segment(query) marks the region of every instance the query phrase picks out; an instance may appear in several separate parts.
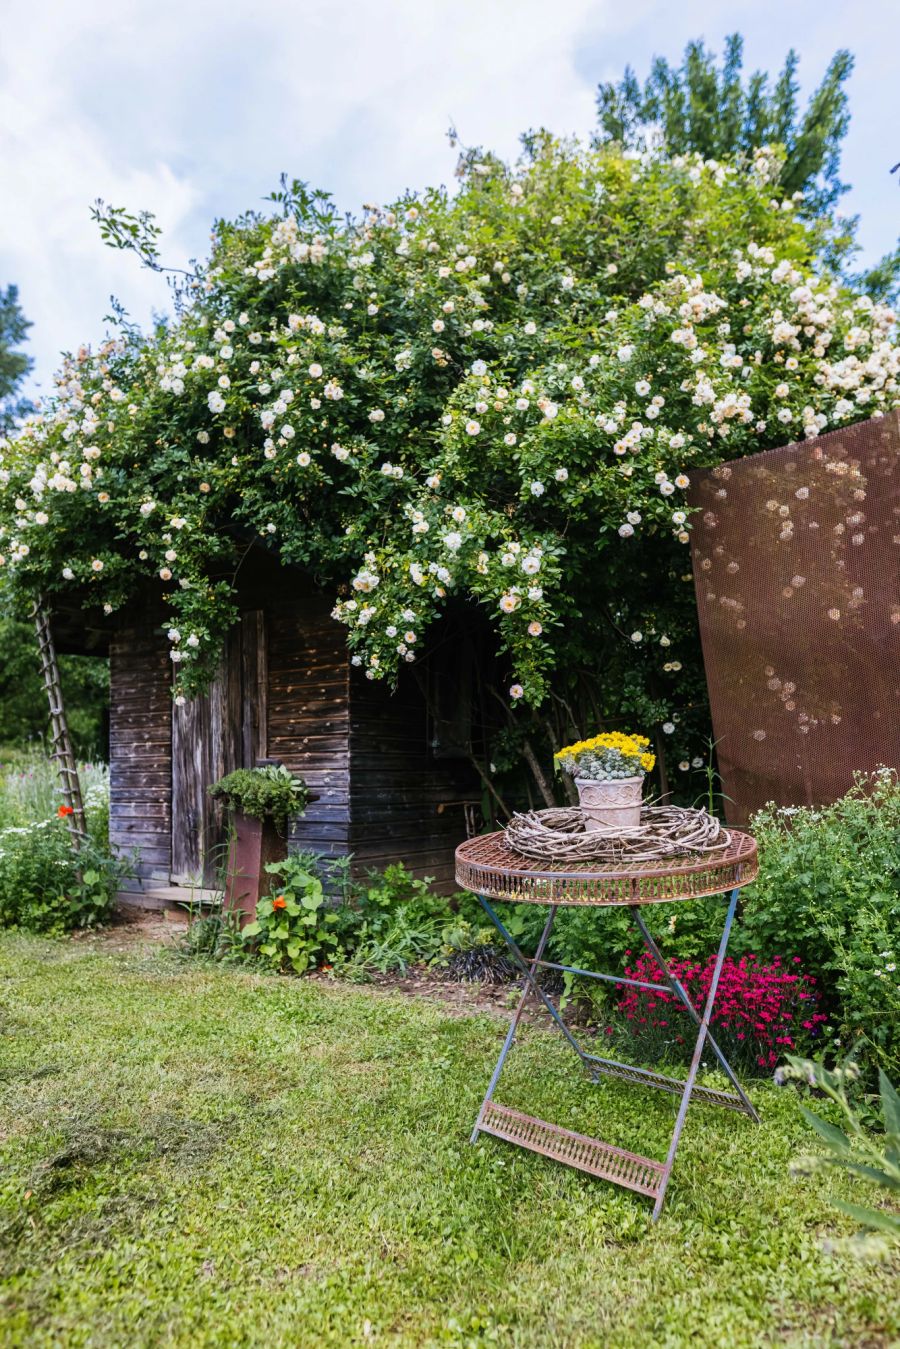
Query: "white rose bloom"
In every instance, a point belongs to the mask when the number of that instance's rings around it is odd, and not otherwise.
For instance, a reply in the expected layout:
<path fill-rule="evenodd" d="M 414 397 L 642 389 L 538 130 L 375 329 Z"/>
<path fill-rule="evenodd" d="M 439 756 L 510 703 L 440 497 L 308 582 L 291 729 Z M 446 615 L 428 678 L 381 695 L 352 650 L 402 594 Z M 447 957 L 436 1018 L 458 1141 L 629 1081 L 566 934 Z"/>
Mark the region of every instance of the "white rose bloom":
<path fill-rule="evenodd" d="M 634 533 L 634 529 L 632 525 L 628 523 L 624 523 L 618 527 L 618 534 L 623 538 L 631 537 Z"/>
<path fill-rule="evenodd" d="M 537 497 L 543 494 L 545 490 L 544 484 L 539 481 L 533 481 L 530 485 L 530 491 L 532 495 Z"/>
<path fill-rule="evenodd" d="M 479 434 L 481 428 L 479 422 L 475 420 L 468 420 L 465 426 L 465 429 L 468 435 L 475 436 Z"/>
<path fill-rule="evenodd" d="M 662 724 L 662 729 L 665 734 L 670 735 L 675 732 L 675 726 L 672 722 L 668 721 Z"/>
<path fill-rule="evenodd" d="M 487 364 L 482 360 L 475 360 L 471 367 L 471 373 L 476 376 L 484 376 L 487 372 Z"/>
<path fill-rule="evenodd" d="M 640 644 L 643 640 L 643 633 L 639 630 L 635 630 L 631 635 L 631 641 L 635 644 Z"/>

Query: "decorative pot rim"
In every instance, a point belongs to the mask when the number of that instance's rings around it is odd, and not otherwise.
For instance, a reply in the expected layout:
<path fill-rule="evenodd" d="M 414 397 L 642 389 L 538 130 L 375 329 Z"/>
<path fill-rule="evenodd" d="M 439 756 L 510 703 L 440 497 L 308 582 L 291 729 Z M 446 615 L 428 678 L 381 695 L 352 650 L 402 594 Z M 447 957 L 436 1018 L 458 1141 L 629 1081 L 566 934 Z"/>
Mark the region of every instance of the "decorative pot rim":
<path fill-rule="evenodd" d="M 643 782 L 646 776 L 645 774 L 640 774 L 629 777 L 606 779 L 587 779 L 576 777 L 574 779 L 576 786 L 594 786 L 598 787 L 605 786 L 623 785 L 628 783 Z"/>

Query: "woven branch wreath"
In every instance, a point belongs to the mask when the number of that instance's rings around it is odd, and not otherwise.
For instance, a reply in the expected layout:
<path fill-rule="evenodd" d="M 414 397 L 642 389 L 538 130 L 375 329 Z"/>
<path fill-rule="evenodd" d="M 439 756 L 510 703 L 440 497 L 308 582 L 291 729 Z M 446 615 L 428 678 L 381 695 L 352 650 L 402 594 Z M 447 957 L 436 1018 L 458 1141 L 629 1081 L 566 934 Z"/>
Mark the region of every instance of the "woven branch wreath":
<path fill-rule="evenodd" d="M 510 848 L 527 857 L 555 861 L 664 861 L 672 858 L 716 852 L 727 847 L 731 840 L 730 832 L 704 809 L 649 805 L 643 807 L 640 825 L 629 828 L 618 826 L 584 830 L 584 812 L 578 808 L 559 808 L 515 814 L 505 830 L 505 839 Z"/>

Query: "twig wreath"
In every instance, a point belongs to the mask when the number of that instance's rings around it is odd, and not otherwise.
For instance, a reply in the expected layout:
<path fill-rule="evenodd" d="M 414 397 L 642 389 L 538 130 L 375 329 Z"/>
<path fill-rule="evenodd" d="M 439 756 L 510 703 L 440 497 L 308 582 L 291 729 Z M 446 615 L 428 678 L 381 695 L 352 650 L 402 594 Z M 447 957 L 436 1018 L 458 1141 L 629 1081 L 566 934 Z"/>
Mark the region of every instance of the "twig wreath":
<path fill-rule="evenodd" d="M 515 814 L 504 832 L 507 846 L 524 856 L 540 860 L 567 861 L 652 861 L 715 852 L 727 847 L 731 840 L 729 831 L 703 808 L 650 805 L 643 808 L 641 823 L 632 828 L 602 827 L 585 831 L 583 810 L 576 808 L 559 808 Z"/>

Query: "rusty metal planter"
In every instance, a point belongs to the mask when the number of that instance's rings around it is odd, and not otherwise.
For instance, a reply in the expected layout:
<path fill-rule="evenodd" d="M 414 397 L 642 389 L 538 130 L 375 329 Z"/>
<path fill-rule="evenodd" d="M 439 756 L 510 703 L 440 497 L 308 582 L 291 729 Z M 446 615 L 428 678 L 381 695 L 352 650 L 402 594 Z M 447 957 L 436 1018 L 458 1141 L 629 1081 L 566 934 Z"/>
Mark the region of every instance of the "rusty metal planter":
<path fill-rule="evenodd" d="M 233 810 L 224 898 L 224 912 L 238 915 L 241 927 L 254 920 L 258 902 L 271 887 L 271 880 L 265 869 L 268 864 L 285 860 L 287 853 L 287 838 L 279 834 L 272 820 L 251 817 L 238 810 Z"/>

